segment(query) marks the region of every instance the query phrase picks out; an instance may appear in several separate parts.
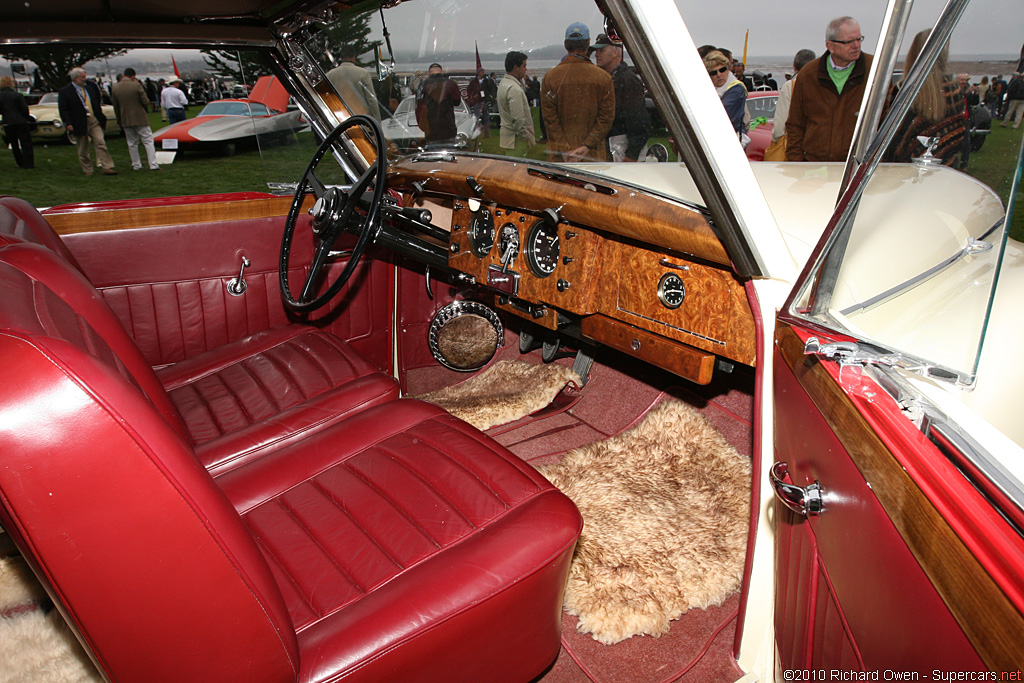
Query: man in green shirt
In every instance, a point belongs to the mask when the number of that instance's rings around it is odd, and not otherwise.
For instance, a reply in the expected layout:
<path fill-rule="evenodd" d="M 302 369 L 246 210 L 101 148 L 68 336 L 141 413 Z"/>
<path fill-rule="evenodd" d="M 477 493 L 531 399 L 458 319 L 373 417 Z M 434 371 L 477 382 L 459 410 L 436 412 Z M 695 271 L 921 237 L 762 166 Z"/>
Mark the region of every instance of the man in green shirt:
<path fill-rule="evenodd" d="M 794 85 L 789 114 L 786 124 L 787 144 L 786 159 L 790 161 L 845 161 L 849 152 L 872 57 L 860 49 L 864 39 L 858 22 L 849 16 L 838 18 L 829 23 L 825 37 L 827 51 L 819 58 L 812 61 L 801 69 Z"/>

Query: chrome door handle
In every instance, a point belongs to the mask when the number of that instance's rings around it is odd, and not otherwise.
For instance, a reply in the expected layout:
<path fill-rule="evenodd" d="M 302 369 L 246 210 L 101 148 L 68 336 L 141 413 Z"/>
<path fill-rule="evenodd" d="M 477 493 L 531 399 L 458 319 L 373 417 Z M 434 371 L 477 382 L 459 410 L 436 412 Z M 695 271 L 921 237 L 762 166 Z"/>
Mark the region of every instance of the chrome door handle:
<path fill-rule="evenodd" d="M 800 487 L 783 481 L 788 477 L 788 464 L 784 462 L 776 462 L 772 467 L 769 475 L 776 497 L 787 507 L 798 514 L 805 516 L 814 516 L 819 514 L 824 510 L 823 499 L 824 491 L 817 481 L 806 487 Z"/>
<path fill-rule="evenodd" d="M 233 296 L 240 296 L 246 292 L 247 284 L 244 279 L 244 270 L 251 265 L 251 260 L 243 255 L 241 262 L 241 266 L 238 276 L 228 282 L 226 287 L 229 294 Z"/>

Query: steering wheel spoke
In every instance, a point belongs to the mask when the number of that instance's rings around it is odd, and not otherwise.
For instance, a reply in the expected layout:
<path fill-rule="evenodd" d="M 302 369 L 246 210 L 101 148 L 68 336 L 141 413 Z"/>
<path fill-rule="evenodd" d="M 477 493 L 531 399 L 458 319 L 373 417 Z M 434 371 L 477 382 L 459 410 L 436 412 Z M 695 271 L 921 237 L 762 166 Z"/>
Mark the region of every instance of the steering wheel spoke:
<path fill-rule="evenodd" d="M 314 169 L 310 169 L 306 179 L 309 190 L 317 200 L 322 197 L 327 193 L 327 187 L 319 178 L 316 174 Z"/>
<path fill-rule="evenodd" d="M 379 124 L 371 118 L 359 115 L 345 120 L 327 136 L 315 153 L 297 187 L 285 226 L 279 263 L 279 278 L 283 300 L 288 307 L 299 312 L 311 311 L 323 306 L 336 296 L 351 276 L 367 247 L 374 237 L 374 228 L 377 224 L 385 189 L 386 165 L 384 137 Z M 326 186 L 314 172 L 321 160 L 344 132 L 356 126 L 361 127 L 377 148 L 377 157 L 348 190 Z M 293 296 L 289 287 L 288 272 L 294 234 L 303 203 L 308 193 L 307 189 L 313 194 L 316 200 L 311 210 L 314 245 L 312 262 L 298 298 Z M 342 272 L 321 294 L 317 295 L 326 272 L 335 243 L 347 229 L 357 235 L 356 243 Z M 372 193 L 367 207 L 365 196 L 372 188 Z"/>

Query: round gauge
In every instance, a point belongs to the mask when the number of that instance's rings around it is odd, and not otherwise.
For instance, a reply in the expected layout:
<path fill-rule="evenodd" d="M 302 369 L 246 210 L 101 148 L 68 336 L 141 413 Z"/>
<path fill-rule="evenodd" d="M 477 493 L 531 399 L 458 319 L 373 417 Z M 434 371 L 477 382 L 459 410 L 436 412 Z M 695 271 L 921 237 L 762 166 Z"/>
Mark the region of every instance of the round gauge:
<path fill-rule="evenodd" d="M 560 245 L 556 225 L 547 220 L 539 220 L 528 230 L 524 249 L 524 253 L 528 266 L 535 275 L 542 278 L 551 275 L 556 269 L 560 253 Z"/>
<path fill-rule="evenodd" d="M 494 221 L 493 216 L 488 209 L 480 209 L 474 216 L 469 227 L 469 238 L 472 251 L 477 257 L 482 258 L 486 257 L 491 251 L 494 245 L 495 237 Z"/>
<path fill-rule="evenodd" d="M 659 281 L 657 294 L 659 299 L 663 305 L 670 309 L 678 309 L 682 304 L 686 294 L 684 282 L 680 276 L 674 273 L 666 273 Z"/>
<path fill-rule="evenodd" d="M 498 237 L 499 241 L 499 251 L 502 264 L 507 267 L 511 265 L 519 254 L 520 246 L 520 242 L 518 229 L 515 224 L 508 222 L 501 226 Z"/>

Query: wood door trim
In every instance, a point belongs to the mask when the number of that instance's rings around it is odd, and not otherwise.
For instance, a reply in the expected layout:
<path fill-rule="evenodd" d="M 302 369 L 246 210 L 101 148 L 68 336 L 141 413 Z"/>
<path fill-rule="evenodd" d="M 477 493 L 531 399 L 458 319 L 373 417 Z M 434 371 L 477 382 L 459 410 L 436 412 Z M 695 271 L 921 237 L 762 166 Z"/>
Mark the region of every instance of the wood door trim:
<path fill-rule="evenodd" d="M 1024 637 L 1024 618 L 985 569 L 886 446 L 816 357 L 804 355 L 802 342 L 790 326 L 780 326 L 776 333 L 776 345 L 799 383 L 820 408 L 824 418 L 862 474 L 899 533 L 981 658 L 994 672 L 1017 671 L 1020 667 L 1020 650 Z"/>
<path fill-rule="evenodd" d="M 57 233 L 63 235 L 79 233 L 174 225 L 192 224 L 286 216 L 293 197 L 268 197 L 246 200 L 190 203 L 184 198 L 181 204 L 119 208 L 100 208 L 86 210 L 44 214 L 46 219 Z"/>

